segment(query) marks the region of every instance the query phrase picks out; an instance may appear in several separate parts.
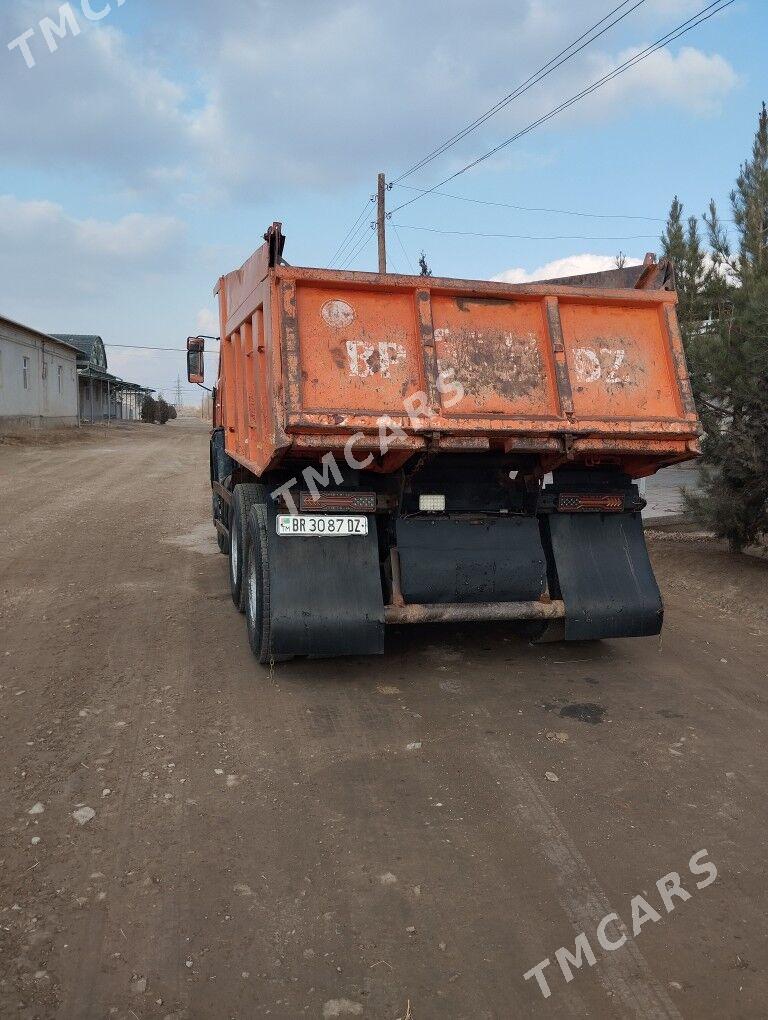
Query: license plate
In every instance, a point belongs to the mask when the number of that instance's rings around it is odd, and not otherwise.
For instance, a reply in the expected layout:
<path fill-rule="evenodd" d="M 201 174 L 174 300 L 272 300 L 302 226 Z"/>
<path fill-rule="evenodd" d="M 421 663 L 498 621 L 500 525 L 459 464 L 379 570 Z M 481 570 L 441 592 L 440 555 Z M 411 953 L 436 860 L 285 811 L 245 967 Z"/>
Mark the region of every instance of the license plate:
<path fill-rule="evenodd" d="M 368 534 L 368 518 L 363 515 L 317 515 L 304 514 L 300 515 L 278 515 L 276 525 L 277 535 L 284 536 L 315 537 L 342 536 L 364 536 Z"/>

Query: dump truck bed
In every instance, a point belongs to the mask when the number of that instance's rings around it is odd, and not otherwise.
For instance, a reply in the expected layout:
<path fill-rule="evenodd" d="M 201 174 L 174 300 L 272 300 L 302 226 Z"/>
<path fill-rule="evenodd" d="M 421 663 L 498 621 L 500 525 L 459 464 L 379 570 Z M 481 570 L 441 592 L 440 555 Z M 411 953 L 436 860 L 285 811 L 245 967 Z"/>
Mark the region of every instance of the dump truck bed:
<path fill-rule="evenodd" d="M 357 432 L 356 449 L 374 448 L 383 417 L 398 428 L 385 456 L 377 458 L 375 469 L 392 472 L 429 445 L 432 451 L 521 451 L 538 455 L 546 471 L 562 463 L 618 464 L 634 478 L 650 474 L 664 465 L 696 456 L 698 427 L 675 311 L 676 294 L 670 289 L 605 288 L 546 283 L 529 285 L 296 268 L 282 265 L 269 233 L 267 242 L 240 270 L 219 280 L 222 334 L 218 423 L 226 425 L 226 451 L 257 476 L 289 457 L 308 457 L 339 449 Z M 430 413 L 413 415 L 414 408 L 426 406 Z"/>

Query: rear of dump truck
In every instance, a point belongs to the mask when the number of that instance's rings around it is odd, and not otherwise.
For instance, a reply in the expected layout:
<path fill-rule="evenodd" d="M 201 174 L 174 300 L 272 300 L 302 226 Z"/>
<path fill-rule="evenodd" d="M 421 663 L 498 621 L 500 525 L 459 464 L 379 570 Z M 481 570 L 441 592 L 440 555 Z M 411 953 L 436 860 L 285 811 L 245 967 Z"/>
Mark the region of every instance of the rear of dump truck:
<path fill-rule="evenodd" d="M 233 600 L 245 613 L 250 643 L 259 660 L 383 652 L 385 624 L 501 620 L 524 624 L 532 636 L 579 640 L 657 635 L 662 627 L 662 602 L 645 547 L 637 479 L 696 456 L 698 428 L 676 317 L 671 266 L 648 258 L 642 267 L 523 286 L 486 282 L 292 268 L 284 263 L 281 225 L 273 224 L 262 247 L 241 269 L 219 280 L 221 345 L 210 459 L 214 518 L 221 550 L 228 553 Z M 190 378 L 202 382 L 202 340 L 191 339 Z"/>

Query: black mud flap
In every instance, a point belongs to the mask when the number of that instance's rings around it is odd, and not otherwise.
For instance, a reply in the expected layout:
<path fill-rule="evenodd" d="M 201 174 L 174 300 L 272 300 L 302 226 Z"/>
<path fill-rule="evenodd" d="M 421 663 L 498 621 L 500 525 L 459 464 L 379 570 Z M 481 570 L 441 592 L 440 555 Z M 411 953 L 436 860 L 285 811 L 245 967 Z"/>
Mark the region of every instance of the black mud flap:
<path fill-rule="evenodd" d="M 212 433 L 210 441 L 210 475 L 212 481 L 222 482 L 237 468 L 237 463 L 226 453 L 224 428 L 215 428 Z"/>
<path fill-rule="evenodd" d="M 532 516 L 510 516 L 493 517 L 444 516 L 403 518 L 397 521 L 397 544 L 400 561 L 402 590 L 407 603 L 453 603 L 535 601 L 541 597 L 546 588 L 546 561 L 537 519 Z"/>
<path fill-rule="evenodd" d="M 548 537 L 556 578 L 550 578 L 550 588 L 555 580 L 565 605 L 565 640 L 579 640 L 657 635 L 661 630 L 663 619 L 663 603 L 647 552 L 640 512 L 612 514 L 592 513 L 553 513 L 543 518 L 543 530 Z"/>
<path fill-rule="evenodd" d="M 368 515 L 368 536 L 306 537 L 278 536 L 276 529 L 277 512 L 272 501 L 267 502 L 267 537 L 269 556 L 272 649 L 275 657 L 307 656 L 314 657 L 384 654 L 384 606 L 379 564 L 376 520 L 374 515 Z"/>

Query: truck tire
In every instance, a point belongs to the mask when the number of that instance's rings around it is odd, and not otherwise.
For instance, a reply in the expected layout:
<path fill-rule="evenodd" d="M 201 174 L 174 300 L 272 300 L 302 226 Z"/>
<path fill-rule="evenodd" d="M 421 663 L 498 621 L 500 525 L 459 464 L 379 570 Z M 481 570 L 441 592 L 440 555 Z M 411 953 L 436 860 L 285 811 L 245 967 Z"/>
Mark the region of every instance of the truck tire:
<path fill-rule="evenodd" d="M 247 540 L 247 554 L 242 585 L 244 593 L 246 624 L 249 644 L 253 653 L 261 664 L 272 662 L 271 649 L 271 611 L 266 509 L 264 503 L 255 503 L 248 514 L 246 526 Z"/>
<path fill-rule="evenodd" d="M 245 611 L 243 576 L 248 548 L 247 521 L 251 508 L 257 503 L 265 503 L 265 488 L 257 484 L 237 484 L 234 489 L 232 503 L 229 516 L 229 565 L 230 587 L 233 602 L 240 612 Z"/>

